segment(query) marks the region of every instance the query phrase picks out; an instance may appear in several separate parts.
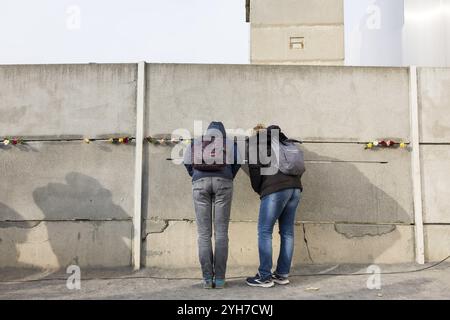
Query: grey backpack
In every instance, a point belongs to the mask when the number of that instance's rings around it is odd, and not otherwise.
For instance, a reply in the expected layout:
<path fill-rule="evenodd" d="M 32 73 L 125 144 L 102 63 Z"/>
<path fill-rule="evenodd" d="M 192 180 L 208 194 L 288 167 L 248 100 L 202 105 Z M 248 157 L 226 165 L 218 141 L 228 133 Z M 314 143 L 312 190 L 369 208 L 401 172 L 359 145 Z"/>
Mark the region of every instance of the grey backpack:
<path fill-rule="evenodd" d="M 279 170 L 283 173 L 287 175 L 296 176 L 301 176 L 305 172 L 304 155 L 303 151 L 293 142 L 285 141 L 287 142 L 281 143 L 275 142 L 274 148 L 277 144 L 279 148 L 279 155 L 277 158 L 277 162 Z M 274 141 L 271 142 L 274 143 Z"/>

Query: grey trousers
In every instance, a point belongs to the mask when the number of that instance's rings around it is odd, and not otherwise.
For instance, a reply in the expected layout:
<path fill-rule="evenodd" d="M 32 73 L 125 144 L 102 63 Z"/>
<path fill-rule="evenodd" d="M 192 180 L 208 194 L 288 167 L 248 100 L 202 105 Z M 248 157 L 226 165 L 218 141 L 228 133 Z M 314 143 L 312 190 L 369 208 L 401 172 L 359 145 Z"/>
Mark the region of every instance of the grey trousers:
<path fill-rule="evenodd" d="M 228 257 L 228 230 L 231 207 L 233 188 L 233 180 L 216 177 L 204 177 L 193 182 L 193 198 L 196 216 L 198 235 L 198 239 L 199 259 L 201 266 L 204 279 L 211 279 L 214 277 L 217 279 L 225 279 L 227 259 Z M 215 246 L 214 253 L 212 247 L 212 232 L 214 224 L 214 232 Z"/>

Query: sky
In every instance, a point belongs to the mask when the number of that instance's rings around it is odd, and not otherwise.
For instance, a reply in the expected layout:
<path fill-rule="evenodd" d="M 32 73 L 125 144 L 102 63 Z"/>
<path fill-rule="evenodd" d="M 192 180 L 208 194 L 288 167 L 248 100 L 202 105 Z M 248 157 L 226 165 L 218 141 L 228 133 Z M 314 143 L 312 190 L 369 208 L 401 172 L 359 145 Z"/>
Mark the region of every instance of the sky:
<path fill-rule="evenodd" d="M 0 64 L 90 63 L 122 63 L 144 61 L 151 62 L 184 63 L 246 64 L 250 62 L 250 25 L 245 22 L 245 0 L 0 0 Z M 346 65 L 393 66 L 407 65 L 450 66 L 450 0 L 345 0 L 345 47 Z"/>
<path fill-rule="evenodd" d="M 379 66 L 407 66 L 412 65 L 438 67 L 450 67 L 450 0 L 345 0 L 345 29 L 346 65 Z"/>
<path fill-rule="evenodd" d="M 249 63 L 249 24 L 245 23 L 245 0 L 0 0 L 0 64 L 83 63 L 95 62 L 102 63 L 133 62 L 139 61 L 177 63 L 220 63 L 243 64 Z"/>

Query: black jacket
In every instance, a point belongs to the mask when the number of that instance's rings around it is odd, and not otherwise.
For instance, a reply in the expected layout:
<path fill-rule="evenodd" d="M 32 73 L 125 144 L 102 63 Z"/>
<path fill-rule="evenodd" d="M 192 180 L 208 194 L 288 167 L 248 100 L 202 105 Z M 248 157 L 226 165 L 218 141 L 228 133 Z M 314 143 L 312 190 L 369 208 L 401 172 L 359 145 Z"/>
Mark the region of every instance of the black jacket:
<path fill-rule="evenodd" d="M 274 175 L 261 175 L 261 165 L 249 165 L 249 170 L 252 188 L 256 192 L 260 195 L 260 199 L 267 195 L 273 193 L 286 189 L 294 188 L 298 189 L 303 190 L 301 182 L 301 178 L 297 176 L 290 176 L 285 174 L 280 171 Z"/>
<path fill-rule="evenodd" d="M 261 164 L 249 164 L 249 172 L 251 183 L 253 190 L 259 194 L 261 198 L 269 194 L 277 192 L 286 189 L 294 188 L 303 191 L 303 189 L 301 181 L 301 177 L 297 176 L 293 176 L 287 175 L 278 170 L 277 174 L 271 175 L 261 175 Z M 270 141 L 270 135 L 267 142 L 267 149 L 270 155 L 271 150 Z M 280 134 L 280 140 L 282 141 L 288 138 L 283 135 L 283 140 Z"/>

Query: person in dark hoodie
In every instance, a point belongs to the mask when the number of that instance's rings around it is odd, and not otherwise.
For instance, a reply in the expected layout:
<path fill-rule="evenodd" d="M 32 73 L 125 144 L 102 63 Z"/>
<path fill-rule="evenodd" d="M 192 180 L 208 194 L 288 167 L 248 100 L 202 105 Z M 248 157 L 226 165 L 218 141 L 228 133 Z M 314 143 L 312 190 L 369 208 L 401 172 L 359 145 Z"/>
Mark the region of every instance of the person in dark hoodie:
<path fill-rule="evenodd" d="M 250 277 L 246 279 L 247 285 L 261 287 L 272 287 L 274 283 L 281 284 L 289 284 L 288 278 L 292 260 L 294 248 L 294 227 L 296 212 L 299 203 L 302 190 L 301 176 L 286 175 L 276 168 L 273 174 L 265 175 L 261 174 L 263 166 L 260 161 L 260 147 L 266 144 L 268 149 L 264 150 L 270 156 L 273 152 L 272 145 L 273 141 L 272 132 L 278 132 L 278 143 L 299 142 L 295 140 L 290 140 L 281 130 L 279 126 L 273 125 L 251 138 L 256 139 L 258 147 L 258 160 L 256 164 L 249 164 L 249 170 L 252 188 L 259 194 L 261 200 L 258 223 L 258 245 L 260 264 L 256 277 Z M 272 274 L 272 235 L 274 226 L 277 221 L 279 222 L 279 230 L 281 241 L 280 251 L 275 272 Z"/>
<path fill-rule="evenodd" d="M 199 257 L 204 281 L 202 286 L 207 289 L 214 288 L 223 288 L 225 284 L 226 269 L 228 254 L 228 231 L 233 189 L 233 181 L 240 168 L 237 144 L 226 138 L 226 132 L 222 122 L 211 122 L 204 136 L 200 138 L 196 138 L 186 150 L 184 157 L 184 164 L 189 174 L 192 178 L 193 198 L 197 224 Z M 210 167 L 194 162 L 194 153 L 200 151 L 201 160 L 209 147 L 205 145 L 205 141 L 221 141 L 225 151 L 220 150 L 221 154 L 215 157 L 225 160 L 219 165 Z M 214 253 L 212 246 L 212 225 L 214 225 L 215 245 Z"/>

